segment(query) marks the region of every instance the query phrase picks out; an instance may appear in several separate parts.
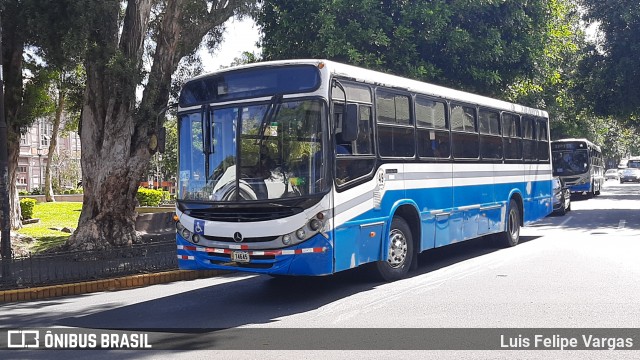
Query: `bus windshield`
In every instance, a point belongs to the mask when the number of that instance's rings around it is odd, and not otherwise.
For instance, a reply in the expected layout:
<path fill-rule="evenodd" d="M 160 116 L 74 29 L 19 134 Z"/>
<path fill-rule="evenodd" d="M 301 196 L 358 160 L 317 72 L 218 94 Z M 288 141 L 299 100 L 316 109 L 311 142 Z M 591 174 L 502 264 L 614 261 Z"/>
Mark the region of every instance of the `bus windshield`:
<path fill-rule="evenodd" d="M 181 114 L 179 128 L 179 177 L 178 200 L 225 202 L 280 199 L 318 194 L 328 191 L 326 178 L 327 172 L 327 147 L 323 146 L 327 138 L 323 123 L 325 108 L 321 100 L 290 100 L 273 102 L 269 103 L 208 108 L 199 113 Z"/>
<path fill-rule="evenodd" d="M 588 161 L 588 154 L 586 150 L 568 150 L 564 151 L 555 151 L 552 153 L 553 159 L 553 176 L 565 176 L 578 175 L 587 172 L 589 168 Z"/>
<path fill-rule="evenodd" d="M 627 164 L 627 167 L 630 168 L 640 168 L 640 160 L 629 160 Z"/>

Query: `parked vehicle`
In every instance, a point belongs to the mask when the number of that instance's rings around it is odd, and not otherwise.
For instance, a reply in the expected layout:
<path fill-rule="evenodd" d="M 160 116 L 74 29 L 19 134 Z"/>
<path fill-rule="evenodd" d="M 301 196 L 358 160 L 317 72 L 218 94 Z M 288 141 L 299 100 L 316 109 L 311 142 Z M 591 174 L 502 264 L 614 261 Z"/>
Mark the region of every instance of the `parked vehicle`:
<path fill-rule="evenodd" d="M 629 182 L 640 182 L 640 169 L 629 168 L 624 170 L 623 170 L 621 174 L 619 179 L 620 183 Z"/>
<path fill-rule="evenodd" d="M 559 177 L 553 177 L 553 213 L 555 214 L 564 215 L 566 212 L 571 210 L 571 206 L 570 191 L 569 187 L 565 184 L 564 180 Z"/>
<path fill-rule="evenodd" d="M 629 159 L 627 163 L 627 168 L 623 169 L 619 176 L 620 183 L 629 182 L 640 182 L 640 157 L 635 157 Z"/>
<path fill-rule="evenodd" d="M 605 180 L 611 180 L 609 179 L 619 180 L 619 178 L 620 178 L 618 169 L 608 169 L 605 173 Z"/>

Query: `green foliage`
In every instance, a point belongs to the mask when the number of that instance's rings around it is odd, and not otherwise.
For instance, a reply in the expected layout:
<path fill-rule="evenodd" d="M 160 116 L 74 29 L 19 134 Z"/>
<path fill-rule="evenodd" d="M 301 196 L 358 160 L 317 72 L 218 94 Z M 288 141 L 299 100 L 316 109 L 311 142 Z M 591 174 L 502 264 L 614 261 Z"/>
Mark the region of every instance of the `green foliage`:
<path fill-rule="evenodd" d="M 45 116 L 52 115 L 55 111 L 55 103 L 50 95 L 49 86 L 54 75 L 51 71 L 33 63 L 26 63 L 25 67 L 29 69 L 33 76 L 27 80 L 24 86 L 23 110 L 19 119 L 22 124 L 32 124 L 38 118 Z"/>
<path fill-rule="evenodd" d="M 139 188 L 136 197 L 141 207 L 142 206 L 159 206 L 163 198 L 163 190 L 148 189 L 144 188 Z"/>
<path fill-rule="evenodd" d="M 548 6 L 551 14 L 542 35 L 545 42 L 544 52 L 539 57 L 530 73 L 518 78 L 509 88 L 509 100 L 523 103 L 528 105 L 546 109 L 555 114 L 560 113 L 562 118 L 574 118 L 577 111 L 573 100 L 574 94 L 569 91 L 575 81 L 576 73 L 575 69 L 582 56 L 580 49 L 584 46 L 584 33 L 581 28 L 575 4 L 569 0 L 550 0 Z"/>
<path fill-rule="evenodd" d="M 253 52 L 245 51 L 238 57 L 234 58 L 234 59 L 229 66 L 230 67 L 231 67 L 248 64 L 253 63 L 260 61 L 260 57 Z M 224 66 L 221 68 L 225 68 Z"/>
<path fill-rule="evenodd" d="M 265 1 L 256 21 L 263 30 L 262 45 L 265 60 L 292 58 L 324 58 L 353 64 L 489 95 L 498 95 L 517 78 L 530 74 L 539 58 L 543 56 L 547 40 L 546 32 L 551 16 L 547 1 L 537 0 L 524 2 L 517 0 L 459 1 L 410 1 L 396 0 L 376 1 L 372 0 L 340 1 L 307 0 L 295 2 L 283 0 Z"/>
<path fill-rule="evenodd" d="M 162 190 L 162 198 L 161 203 L 167 203 L 171 201 L 172 200 L 171 195 L 172 194 L 168 191 L 166 191 Z"/>
<path fill-rule="evenodd" d="M 26 220 L 28 219 L 32 219 L 33 217 L 34 212 L 34 208 L 37 202 L 37 200 L 36 199 L 28 198 L 22 198 L 21 200 L 20 198 L 21 213 L 21 217 Z"/>
<path fill-rule="evenodd" d="M 166 134 L 165 151 L 162 155 L 161 167 L 163 178 L 169 180 L 177 176 L 177 150 L 178 144 L 177 125 L 177 121 L 175 117 L 171 117 L 165 121 L 164 126 L 166 130 Z"/>
<path fill-rule="evenodd" d="M 615 115 L 630 118 L 634 123 L 640 113 L 640 71 L 640 41 L 640 8 L 637 1 L 615 0 L 602 1 L 598 0 L 583 0 L 582 3 L 586 10 L 586 20 L 596 22 L 603 37 L 597 46 L 591 46 L 588 55 L 581 64 L 582 78 L 580 89 L 590 96 L 584 104 L 592 106 L 595 112 L 602 115 Z"/>

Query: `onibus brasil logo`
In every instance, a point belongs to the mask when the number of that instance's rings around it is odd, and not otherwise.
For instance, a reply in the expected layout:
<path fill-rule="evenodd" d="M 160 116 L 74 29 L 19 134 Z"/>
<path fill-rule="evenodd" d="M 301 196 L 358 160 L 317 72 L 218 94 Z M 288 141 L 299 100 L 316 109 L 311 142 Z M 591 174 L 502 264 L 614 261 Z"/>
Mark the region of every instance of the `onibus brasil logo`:
<path fill-rule="evenodd" d="M 7 330 L 7 348 L 12 349 L 85 349 L 98 348 L 121 349 L 139 349 L 152 348 L 147 333 L 119 333 L 107 332 L 75 331 L 68 329 L 58 329 L 54 330 Z"/>

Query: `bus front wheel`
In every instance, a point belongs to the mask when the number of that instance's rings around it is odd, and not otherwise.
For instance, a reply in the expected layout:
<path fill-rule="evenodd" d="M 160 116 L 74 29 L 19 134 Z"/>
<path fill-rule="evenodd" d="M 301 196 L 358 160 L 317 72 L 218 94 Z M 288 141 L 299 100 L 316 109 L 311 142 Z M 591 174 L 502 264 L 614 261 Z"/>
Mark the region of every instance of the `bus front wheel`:
<path fill-rule="evenodd" d="M 410 227 L 404 219 L 400 217 L 393 217 L 388 238 L 388 255 L 386 261 L 379 261 L 374 264 L 374 271 L 377 278 L 384 281 L 393 281 L 401 279 L 405 277 L 409 270 L 414 257 L 413 239 Z"/>
<path fill-rule="evenodd" d="M 519 241 L 520 231 L 521 215 L 519 209 L 515 200 L 511 199 L 510 201 L 506 220 L 505 231 L 501 233 L 496 234 L 497 245 L 504 247 L 511 247 L 517 245 Z"/>

